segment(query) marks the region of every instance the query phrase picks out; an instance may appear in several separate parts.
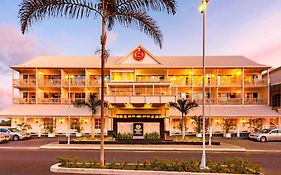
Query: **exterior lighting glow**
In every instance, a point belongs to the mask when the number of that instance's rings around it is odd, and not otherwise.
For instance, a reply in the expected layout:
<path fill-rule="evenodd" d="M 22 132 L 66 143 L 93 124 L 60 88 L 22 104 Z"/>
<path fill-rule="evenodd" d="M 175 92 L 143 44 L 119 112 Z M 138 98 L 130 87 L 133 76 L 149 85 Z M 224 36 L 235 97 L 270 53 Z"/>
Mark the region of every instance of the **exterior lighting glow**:
<path fill-rule="evenodd" d="M 129 103 L 126 103 L 125 106 L 127 108 L 133 108 L 133 105 Z"/>
<path fill-rule="evenodd" d="M 220 119 L 217 119 L 216 122 L 218 125 L 220 123 Z"/>
<path fill-rule="evenodd" d="M 88 123 L 88 119 L 85 119 L 84 122 L 86 125 Z"/>
<path fill-rule="evenodd" d="M 35 123 L 39 123 L 39 118 L 35 118 Z"/>
<path fill-rule="evenodd" d="M 60 121 L 61 125 L 63 123 L 63 119 L 61 117 Z"/>
<path fill-rule="evenodd" d="M 206 9 L 207 6 L 206 1 L 202 1 L 204 2 L 199 6 L 199 12 L 201 13 L 205 13 Z"/>
<path fill-rule="evenodd" d="M 39 75 L 43 75 L 44 73 L 43 72 L 39 72 Z"/>
<path fill-rule="evenodd" d="M 144 108 L 151 108 L 152 106 L 152 104 L 150 103 L 146 103 L 145 105 L 144 103 Z"/>

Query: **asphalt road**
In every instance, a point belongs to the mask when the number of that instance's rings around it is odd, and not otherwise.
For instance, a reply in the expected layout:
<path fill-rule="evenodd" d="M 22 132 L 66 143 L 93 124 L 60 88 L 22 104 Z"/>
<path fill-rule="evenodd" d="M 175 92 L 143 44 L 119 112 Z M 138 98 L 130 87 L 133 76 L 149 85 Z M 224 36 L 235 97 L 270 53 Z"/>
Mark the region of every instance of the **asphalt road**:
<path fill-rule="evenodd" d="M 22 150 L 18 149 L 14 150 L 0 149 L 0 175 L 53 175 L 56 173 L 50 173 L 49 168 L 52 164 L 56 163 L 56 157 L 63 155 L 75 156 L 85 160 L 94 159 L 98 161 L 99 151 L 84 150 L 79 151 L 75 150 L 47 150 L 33 149 L 29 150 L 23 149 Z M 218 160 L 229 157 L 243 157 L 251 159 L 254 162 L 262 165 L 263 169 L 263 173 L 267 175 L 281 175 L 281 169 L 280 165 L 281 159 L 281 153 L 259 152 L 242 152 L 236 153 L 216 152 L 208 153 L 207 151 L 207 157 L 211 159 Z M 117 160 L 127 160 L 133 162 L 139 160 L 143 160 L 156 158 L 175 159 L 196 159 L 200 160 L 201 154 L 200 152 L 141 152 L 119 151 L 106 151 L 106 161 Z"/>

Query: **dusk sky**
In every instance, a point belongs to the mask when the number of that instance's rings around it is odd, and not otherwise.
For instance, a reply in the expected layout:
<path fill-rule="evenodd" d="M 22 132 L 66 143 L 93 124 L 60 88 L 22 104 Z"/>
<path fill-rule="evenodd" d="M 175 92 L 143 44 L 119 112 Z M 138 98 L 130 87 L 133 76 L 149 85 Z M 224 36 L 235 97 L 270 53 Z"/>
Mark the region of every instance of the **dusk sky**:
<path fill-rule="evenodd" d="M 17 15 L 21 0 L 0 0 L 0 45 L 0 109 L 4 107 L 6 103 L 11 103 L 11 73 L 9 65 L 22 63 L 36 56 L 43 55 L 93 55 L 95 51 L 100 47 L 100 21 L 91 19 L 77 20 L 72 20 L 60 18 L 55 19 L 51 18 L 34 25 L 24 37 L 20 32 L 20 27 Z M 210 0 L 207 13 L 207 55 L 243 55 L 257 62 L 275 67 L 279 67 L 281 63 L 281 0 Z M 144 34 L 134 29 L 128 29 L 117 26 L 109 35 L 108 49 L 111 55 L 125 55 L 138 44 L 142 45 L 154 55 L 201 55 L 202 51 L 202 15 L 197 11 L 201 0 L 178 0 L 178 8 L 176 16 L 169 16 L 163 13 L 149 13 L 155 18 L 163 32 L 164 36 L 163 48 L 161 49 L 149 38 Z"/>

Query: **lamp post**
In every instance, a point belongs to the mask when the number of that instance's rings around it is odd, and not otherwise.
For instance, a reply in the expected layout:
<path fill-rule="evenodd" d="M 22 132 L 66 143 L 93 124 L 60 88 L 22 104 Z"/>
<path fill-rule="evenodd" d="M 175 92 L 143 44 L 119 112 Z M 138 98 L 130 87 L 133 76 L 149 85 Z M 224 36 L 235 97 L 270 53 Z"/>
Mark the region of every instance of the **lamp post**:
<path fill-rule="evenodd" d="M 71 98 L 70 91 L 70 75 L 68 74 L 67 78 L 68 76 L 68 140 L 67 144 L 70 144 L 70 132 L 71 128 L 70 119 L 70 105 L 71 101 L 70 96 Z"/>
<path fill-rule="evenodd" d="M 200 169 L 206 169 L 206 153 L 205 146 L 206 148 L 205 142 L 206 138 L 205 137 L 205 103 L 205 76 L 206 72 L 205 67 L 205 53 L 206 41 L 205 43 L 206 37 L 206 12 L 207 4 L 209 0 L 202 0 L 202 2 L 199 8 L 199 10 L 202 14 L 203 16 L 203 60 L 202 58 L 203 66 L 203 79 L 202 96 L 202 108 L 203 128 L 203 148 L 201 161 L 200 165 Z"/>

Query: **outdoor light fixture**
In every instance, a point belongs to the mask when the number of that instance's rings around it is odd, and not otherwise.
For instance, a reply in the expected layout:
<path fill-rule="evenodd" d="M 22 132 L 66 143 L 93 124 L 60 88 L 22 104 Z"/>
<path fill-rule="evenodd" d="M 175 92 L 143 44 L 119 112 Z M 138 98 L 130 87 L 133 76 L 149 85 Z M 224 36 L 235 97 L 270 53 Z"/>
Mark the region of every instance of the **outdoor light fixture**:
<path fill-rule="evenodd" d="M 217 119 L 216 122 L 218 125 L 220 123 L 220 119 Z"/>
<path fill-rule="evenodd" d="M 60 121 L 61 125 L 63 123 L 63 119 L 61 117 Z"/>
<path fill-rule="evenodd" d="M 14 123 L 18 123 L 18 118 L 15 118 L 14 121 Z"/>
<path fill-rule="evenodd" d="M 242 119 L 241 122 L 243 125 L 247 122 L 246 121 L 245 119 Z"/>
<path fill-rule="evenodd" d="M 39 123 L 39 118 L 35 118 L 35 123 Z"/>
<path fill-rule="evenodd" d="M 133 105 L 129 103 L 126 103 L 124 104 L 126 108 L 133 108 Z"/>
<path fill-rule="evenodd" d="M 84 119 L 84 123 L 87 124 L 88 123 L 88 119 Z"/>

